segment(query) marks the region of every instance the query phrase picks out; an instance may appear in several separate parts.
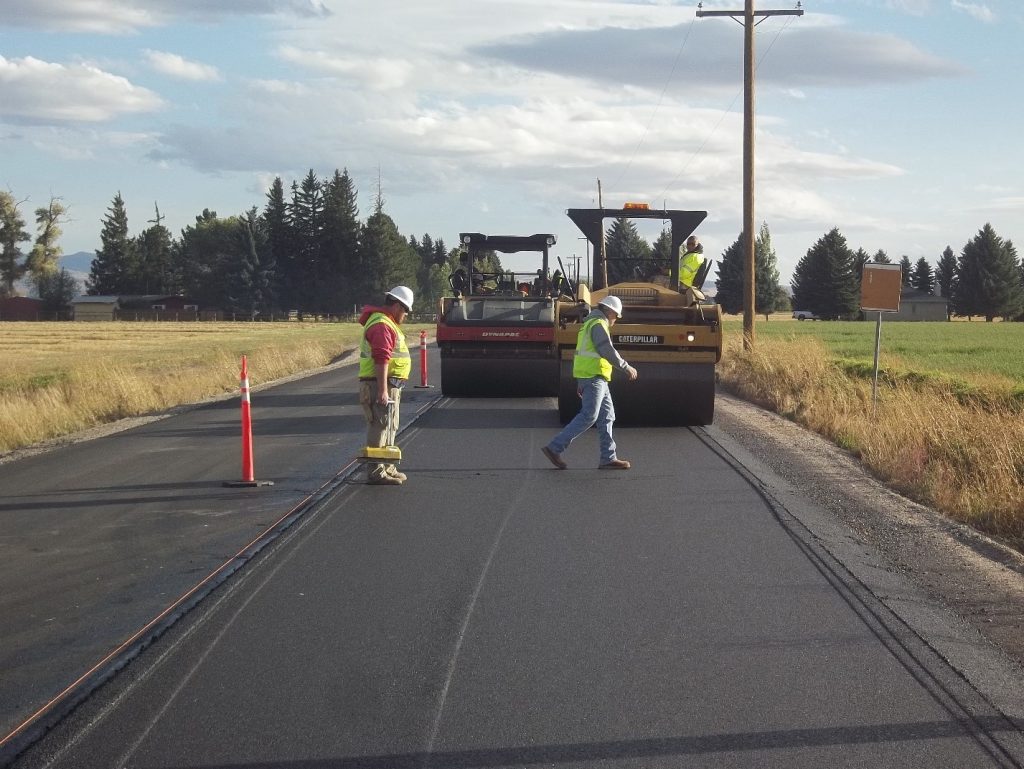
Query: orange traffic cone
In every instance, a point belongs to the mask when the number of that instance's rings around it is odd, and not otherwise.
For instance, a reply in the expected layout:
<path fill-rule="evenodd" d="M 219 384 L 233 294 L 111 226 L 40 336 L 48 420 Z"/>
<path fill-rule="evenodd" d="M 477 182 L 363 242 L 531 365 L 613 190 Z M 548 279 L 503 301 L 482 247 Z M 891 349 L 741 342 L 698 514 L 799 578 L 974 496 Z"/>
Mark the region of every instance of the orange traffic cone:
<path fill-rule="evenodd" d="M 252 439 L 251 409 L 247 363 L 247 358 L 243 354 L 240 378 L 242 433 L 242 481 L 225 481 L 223 486 L 234 487 L 247 487 L 273 485 L 273 481 L 255 481 L 253 456 Z"/>

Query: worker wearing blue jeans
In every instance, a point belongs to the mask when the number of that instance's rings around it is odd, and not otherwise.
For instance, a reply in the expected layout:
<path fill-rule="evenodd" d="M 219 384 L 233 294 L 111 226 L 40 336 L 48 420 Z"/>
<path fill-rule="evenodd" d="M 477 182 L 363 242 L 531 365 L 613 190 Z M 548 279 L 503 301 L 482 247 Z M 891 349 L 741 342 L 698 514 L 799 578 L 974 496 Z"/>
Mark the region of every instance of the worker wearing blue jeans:
<path fill-rule="evenodd" d="M 624 371 L 632 381 L 637 378 L 637 371 L 618 354 L 611 342 L 610 329 L 621 313 L 622 305 L 618 297 L 610 295 L 602 299 L 586 319 L 579 333 L 573 367 L 573 372 L 582 402 L 580 411 L 542 451 L 555 467 L 563 470 L 568 466 L 560 456 L 574 440 L 597 423 L 599 434 L 600 454 L 599 469 L 630 469 L 630 463 L 617 457 L 612 431 L 615 415 L 609 384 L 614 368 Z"/>

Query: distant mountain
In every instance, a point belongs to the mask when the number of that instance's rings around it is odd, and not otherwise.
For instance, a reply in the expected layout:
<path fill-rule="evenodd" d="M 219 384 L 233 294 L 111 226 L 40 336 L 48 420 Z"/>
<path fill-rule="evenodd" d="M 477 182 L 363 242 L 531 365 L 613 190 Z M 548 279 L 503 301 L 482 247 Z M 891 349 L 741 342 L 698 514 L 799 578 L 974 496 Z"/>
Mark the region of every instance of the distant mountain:
<path fill-rule="evenodd" d="M 95 252 L 89 251 L 82 251 L 61 256 L 58 265 L 58 269 L 64 268 L 72 278 L 78 281 L 80 290 L 84 293 L 86 289 L 86 282 L 91 270 L 91 264 L 95 256 Z M 15 282 L 15 290 L 18 295 L 35 297 L 37 292 L 28 279 L 23 279 Z"/>
<path fill-rule="evenodd" d="M 91 251 L 80 251 L 70 254 L 63 255 L 60 260 L 59 266 L 65 268 L 71 273 L 81 273 L 86 277 L 91 269 L 91 264 L 95 256 L 95 252 Z"/>
<path fill-rule="evenodd" d="M 63 268 L 74 278 L 80 283 L 80 290 L 84 293 L 86 289 L 86 280 L 90 274 L 92 262 L 95 256 L 95 252 L 91 251 L 82 251 L 62 256 L 58 265 Z"/>

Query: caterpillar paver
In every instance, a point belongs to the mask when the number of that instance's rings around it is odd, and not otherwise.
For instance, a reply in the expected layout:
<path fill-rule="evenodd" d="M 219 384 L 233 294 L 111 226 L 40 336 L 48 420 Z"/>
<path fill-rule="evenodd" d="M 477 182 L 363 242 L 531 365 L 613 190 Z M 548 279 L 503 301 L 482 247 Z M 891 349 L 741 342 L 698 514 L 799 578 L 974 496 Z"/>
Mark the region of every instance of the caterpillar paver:
<path fill-rule="evenodd" d="M 621 209 L 569 209 L 568 214 L 591 243 L 594 260 L 594 291 L 580 287 L 580 303 L 558 305 L 556 340 L 559 362 L 558 410 L 563 424 L 576 414 L 580 405 L 572 372 L 572 360 L 580 325 L 590 307 L 609 294 L 619 297 L 623 305 L 623 315 L 610 330 L 616 349 L 638 370 L 638 380 L 628 381 L 615 375 L 611 384 L 617 423 L 662 426 L 711 424 L 714 413 L 715 383 L 714 369 L 722 354 L 721 310 L 716 304 L 700 304 L 704 297 L 699 290 L 711 264 L 707 258 L 693 288 L 678 286 L 678 257 L 680 245 L 706 217 L 706 211 L 653 210 L 641 204 Z M 605 286 L 606 264 L 601 263 L 605 218 L 644 218 L 668 220 L 671 224 L 672 245 L 668 286 L 653 282 L 628 282 Z"/>
<path fill-rule="evenodd" d="M 443 298 L 440 304 L 436 337 L 441 356 L 441 391 L 446 396 L 479 397 L 511 397 L 554 396 L 558 388 L 557 352 L 554 343 L 556 306 L 561 285 L 555 286 L 549 275 L 549 249 L 557 242 L 554 235 L 509 236 L 462 233 L 460 237 L 462 252 L 461 267 L 448 278 L 455 296 Z M 541 268 L 533 273 L 485 272 L 479 270 L 479 256 L 490 251 L 509 253 L 532 251 L 541 253 Z"/>

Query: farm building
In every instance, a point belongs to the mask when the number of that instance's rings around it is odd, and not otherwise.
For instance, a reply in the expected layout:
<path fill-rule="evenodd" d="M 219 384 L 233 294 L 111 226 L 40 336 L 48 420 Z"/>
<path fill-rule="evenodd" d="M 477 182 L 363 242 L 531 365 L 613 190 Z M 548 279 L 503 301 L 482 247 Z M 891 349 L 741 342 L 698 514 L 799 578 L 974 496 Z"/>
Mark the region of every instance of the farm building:
<path fill-rule="evenodd" d="M 948 308 L 949 302 L 948 298 L 926 293 L 917 289 L 904 286 L 901 293 L 899 311 L 895 313 L 886 313 L 884 317 L 885 321 L 949 321 Z"/>
<path fill-rule="evenodd" d="M 195 301 L 179 295 L 145 295 L 93 296 L 84 295 L 72 300 L 75 320 L 84 321 L 129 320 L 196 320 L 200 318 L 199 306 Z M 213 311 L 213 319 L 217 318 L 217 313 Z M 204 311 L 202 318 L 207 319 Z"/>
<path fill-rule="evenodd" d="M 117 296 L 97 296 L 81 295 L 72 300 L 73 316 L 75 321 L 110 321 L 114 320 L 119 301 Z"/>
<path fill-rule="evenodd" d="M 119 304 L 116 318 L 126 320 L 196 320 L 199 314 L 199 307 L 197 301 L 180 295 L 121 295 L 119 299 Z"/>
<path fill-rule="evenodd" d="M 14 296 L 10 297 L 0 298 L 0 321 L 36 321 L 43 318 L 43 303 L 40 299 L 27 297 Z"/>

